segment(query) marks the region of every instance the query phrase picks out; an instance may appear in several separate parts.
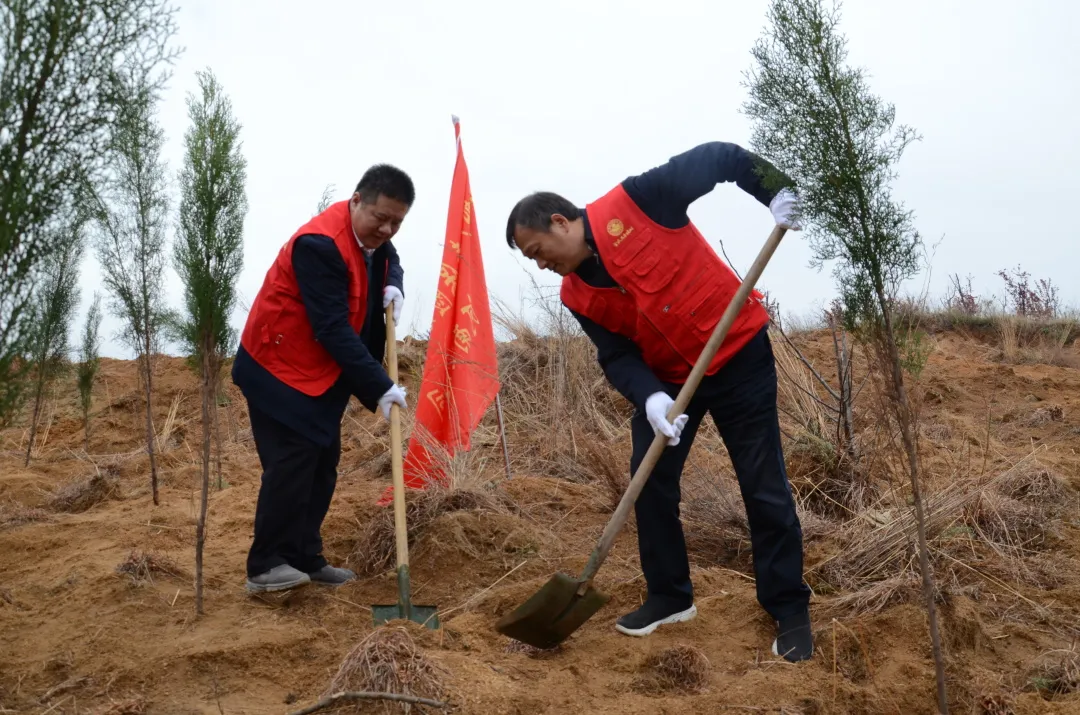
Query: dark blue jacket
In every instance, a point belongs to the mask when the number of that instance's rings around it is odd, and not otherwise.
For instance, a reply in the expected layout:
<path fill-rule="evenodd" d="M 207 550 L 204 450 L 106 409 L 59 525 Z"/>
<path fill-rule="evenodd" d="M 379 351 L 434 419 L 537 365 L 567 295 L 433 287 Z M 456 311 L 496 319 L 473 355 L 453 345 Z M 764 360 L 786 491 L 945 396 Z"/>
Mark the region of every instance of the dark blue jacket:
<path fill-rule="evenodd" d="M 711 191 L 720 183 L 731 182 L 767 207 L 777 193 L 765 188 L 754 165 L 773 168 L 761 157 L 735 144 L 726 142 L 709 142 L 697 146 L 644 173 L 626 178 L 621 184 L 627 194 L 650 219 L 667 228 L 681 228 L 689 222 L 687 211 L 690 204 Z M 575 311 L 570 311 L 596 346 L 598 361 L 612 386 L 642 412 L 648 396 L 663 389 L 660 381 L 642 359 L 640 350 L 633 341 L 603 327 Z M 617 286 L 596 254 L 579 266 L 576 273 L 586 284 L 596 287 L 612 287 Z M 587 219 L 584 223 L 587 244 L 597 252 Z"/>
<path fill-rule="evenodd" d="M 292 256 L 293 267 L 308 317 L 318 340 L 342 368 L 342 375 L 328 391 L 317 397 L 311 397 L 283 383 L 261 366 L 240 345 L 232 370 L 232 378 L 252 406 L 274 418 L 318 444 L 326 446 L 339 436 L 341 421 L 350 396 L 355 396 L 368 409 L 374 411 L 380 398 L 393 384 L 382 365 L 386 339 L 386 326 L 382 298 L 385 285 L 395 285 L 404 295 L 403 272 L 395 247 L 389 241 L 366 258 L 368 268 L 368 311 L 361 333 L 357 334 L 348 321 L 348 278 L 346 265 L 332 239 L 322 235 L 309 234 L 299 237 L 294 245 Z"/>

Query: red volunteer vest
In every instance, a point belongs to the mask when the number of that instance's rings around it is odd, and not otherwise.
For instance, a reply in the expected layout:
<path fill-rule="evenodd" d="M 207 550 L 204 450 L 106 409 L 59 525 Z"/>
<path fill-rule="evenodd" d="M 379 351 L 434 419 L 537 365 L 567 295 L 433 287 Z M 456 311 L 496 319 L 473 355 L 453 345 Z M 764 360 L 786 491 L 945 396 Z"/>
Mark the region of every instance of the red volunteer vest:
<path fill-rule="evenodd" d="M 292 250 L 296 239 L 303 234 L 321 234 L 332 238 L 348 269 L 349 281 L 348 307 L 350 324 L 359 334 L 366 315 L 368 282 L 367 269 L 363 254 L 353 232 L 347 200 L 333 204 L 299 228 L 285 244 L 267 273 L 263 284 L 250 309 L 241 340 L 243 347 L 259 364 L 284 383 L 310 396 L 320 395 L 335 383 L 341 372 L 340 367 L 316 339 L 304 307 L 292 265 Z"/>
<path fill-rule="evenodd" d="M 660 380 L 683 384 L 740 284 L 738 277 L 716 254 L 691 221 L 681 229 L 664 228 L 647 217 L 619 185 L 585 208 L 601 261 L 619 288 L 592 288 L 574 273 L 563 278 L 560 298 L 565 305 L 611 331 L 632 339 L 641 350 L 644 360 Z M 739 314 L 706 371 L 713 375 L 770 320 L 760 301 L 762 295 L 755 289 Z"/>

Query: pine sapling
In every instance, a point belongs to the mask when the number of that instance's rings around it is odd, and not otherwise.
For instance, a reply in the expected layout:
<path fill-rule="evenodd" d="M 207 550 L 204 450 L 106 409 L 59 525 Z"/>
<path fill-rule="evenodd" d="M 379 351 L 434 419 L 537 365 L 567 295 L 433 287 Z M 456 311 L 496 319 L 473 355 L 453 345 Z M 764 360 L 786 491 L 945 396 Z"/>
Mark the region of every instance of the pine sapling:
<path fill-rule="evenodd" d="M 230 101 L 212 72 L 197 72 L 201 95 L 188 97 L 190 125 L 185 137 L 185 158 L 180 174 L 181 196 L 178 239 L 174 247 L 174 264 L 184 284 L 185 308 L 175 325 L 179 340 L 189 350 L 202 378 L 202 471 L 201 500 L 196 539 L 196 612 L 203 614 L 203 549 L 205 541 L 209 486 L 211 429 L 217 434 L 219 489 L 222 485 L 220 465 L 220 435 L 216 397 L 219 391 L 222 364 L 236 337 L 228 321 L 236 302 L 235 286 L 243 262 L 243 222 L 247 207 L 245 190 L 246 166 L 239 139 L 240 125 L 233 115 Z"/>
<path fill-rule="evenodd" d="M 100 293 L 95 292 L 84 326 L 79 353 L 80 360 L 77 370 L 77 383 L 84 430 L 84 450 L 89 452 L 89 417 L 92 404 L 92 393 L 100 363 L 100 343 L 99 334 L 102 317 Z"/>
<path fill-rule="evenodd" d="M 34 304 L 45 259 L 57 249 L 58 234 L 49 228 L 61 218 L 82 186 L 99 184 L 107 171 L 108 147 L 118 111 L 117 80 L 124 72 L 143 74 L 151 86 L 161 87 L 168 76 L 162 69 L 179 53 L 169 45 L 177 29 L 175 8 L 166 0 L 80 0 L 76 2 L 5 2 L 0 5 L 0 302 L 0 428 L 20 413 L 27 396 L 33 393 L 34 346 L 40 326 Z"/>
<path fill-rule="evenodd" d="M 56 248 L 48 254 L 43 262 L 42 279 L 35 296 L 34 312 L 37 329 L 33 345 L 34 383 L 34 400 L 24 466 L 29 466 L 33 452 L 42 405 L 49 387 L 68 365 L 69 330 L 78 302 L 77 282 L 84 249 L 82 218 L 77 218 L 70 222 L 63 221 L 53 229 L 54 236 L 51 242 Z"/>
<path fill-rule="evenodd" d="M 802 211 L 816 264 L 834 260 L 847 329 L 878 355 L 891 406 L 902 439 L 915 509 L 918 540 L 918 554 L 936 672 L 938 709 L 947 713 L 944 661 L 934 599 L 935 589 L 929 560 L 914 417 L 905 386 L 894 308 L 901 283 L 917 274 L 920 240 L 911 214 L 892 198 L 889 185 L 895 174 L 892 168 L 916 134 L 908 127 L 893 128 L 895 111 L 871 93 L 862 71 L 846 67 L 846 39 L 838 32 L 839 14 L 836 8 L 826 8 L 822 0 L 771 0 L 768 15 L 771 26 L 753 48 L 754 68 L 747 74 L 749 97 L 743 109 L 754 123 L 752 147 L 796 183 L 802 202 Z M 763 177 L 773 188 L 780 188 L 781 177 L 775 174 Z"/>
<path fill-rule="evenodd" d="M 153 409 L 153 356 L 158 349 L 170 315 L 164 303 L 165 233 L 169 207 L 168 190 L 162 153 L 164 134 L 154 116 L 158 98 L 154 89 L 140 76 L 129 78 L 120 95 L 120 108 L 112 142 L 109 180 L 95 197 L 94 214 L 98 229 L 96 239 L 97 258 L 102 270 L 102 280 L 111 295 L 110 309 L 124 324 L 121 336 L 137 355 L 145 399 L 146 441 L 150 464 L 153 503 L 159 504 Z"/>

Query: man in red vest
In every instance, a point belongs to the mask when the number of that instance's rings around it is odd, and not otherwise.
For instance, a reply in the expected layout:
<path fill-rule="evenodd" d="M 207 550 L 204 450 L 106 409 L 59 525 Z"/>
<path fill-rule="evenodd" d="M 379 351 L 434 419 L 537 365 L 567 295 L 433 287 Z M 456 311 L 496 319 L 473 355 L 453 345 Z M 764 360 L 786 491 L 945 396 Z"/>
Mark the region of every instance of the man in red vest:
<path fill-rule="evenodd" d="M 248 402 L 252 433 L 263 470 L 254 523 L 254 538 L 247 559 L 247 588 L 252 592 L 277 591 L 313 582 L 337 586 L 356 577 L 352 571 L 330 565 L 322 554 L 321 527 L 335 490 L 340 449 L 340 426 L 351 395 L 373 413 L 378 408 L 388 420 L 391 404 L 406 408 L 405 391 L 391 380 L 382 365 L 386 334 L 384 310 L 393 303 L 394 319 L 399 318 L 404 296 L 402 267 L 391 241 L 415 199 L 411 178 L 395 166 L 375 165 L 363 175 L 350 199 L 333 204 L 296 230 L 279 251 L 249 312 L 231 374 Z"/>
<path fill-rule="evenodd" d="M 633 405 L 631 474 L 637 469 L 657 432 L 668 438 L 667 446 L 636 502 L 639 554 L 647 586 L 647 598 L 641 607 L 619 618 L 615 628 L 628 635 L 645 636 L 661 625 L 689 620 L 696 615 L 687 554 L 679 512 L 681 471 L 701 421 L 709 412 L 726 444 L 740 487 L 750 527 L 758 601 L 777 623 L 773 652 L 795 662 L 811 657 L 813 649 L 808 608 L 809 590 L 802 578 L 803 561 L 802 534 L 784 464 L 778 419 L 776 369 L 767 331 L 769 317 L 756 293 L 743 307 L 684 414 L 669 423 L 666 414 L 740 283 L 736 275 L 716 254 L 686 214 L 690 204 L 723 182 L 732 182 L 768 208 L 779 225 L 796 230 L 797 196 L 789 189 L 769 190 L 761 178 L 764 170 L 776 170 L 755 155 L 732 143 L 713 142 L 700 145 L 642 174 L 630 177 L 582 209 L 556 193 L 540 192 L 525 197 L 511 210 L 506 229 L 507 243 L 543 268 L 562 275 L 561 299 L 597 347 L 597 358 L 610 383 Z"/>

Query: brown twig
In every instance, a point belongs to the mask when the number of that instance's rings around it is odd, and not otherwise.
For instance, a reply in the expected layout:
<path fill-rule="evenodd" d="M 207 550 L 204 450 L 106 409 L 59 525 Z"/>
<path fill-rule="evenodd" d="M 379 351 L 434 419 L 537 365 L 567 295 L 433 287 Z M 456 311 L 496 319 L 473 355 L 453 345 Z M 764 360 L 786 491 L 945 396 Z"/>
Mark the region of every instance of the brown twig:
<path fill-rule="evenodd" d="M 359 700 L 389 700 L 429 706 L 439 708 L 445 708 L 447 703 L 409 695 L 389 693 L 349 691 L 337 693 L 322 700 L 309 707 L 294 712 L 289 715 L 309 715 L 318 711 L 331 708 L 343 702 Z"/>

